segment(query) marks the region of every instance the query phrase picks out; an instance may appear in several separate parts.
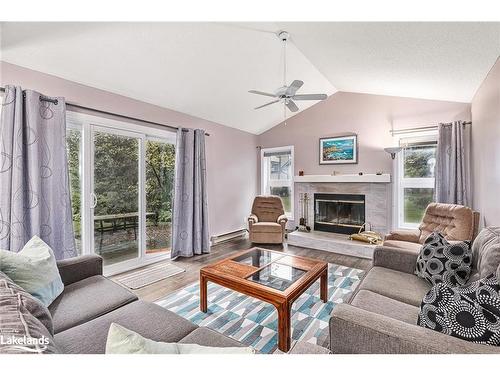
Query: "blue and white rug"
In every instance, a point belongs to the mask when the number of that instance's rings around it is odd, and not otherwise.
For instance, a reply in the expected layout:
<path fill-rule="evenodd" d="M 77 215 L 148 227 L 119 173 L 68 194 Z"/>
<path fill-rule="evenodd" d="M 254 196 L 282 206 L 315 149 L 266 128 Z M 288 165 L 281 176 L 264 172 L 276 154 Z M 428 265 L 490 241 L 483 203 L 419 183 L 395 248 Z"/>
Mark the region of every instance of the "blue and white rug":
<path fill-rule="evenodd" d="M 273 353 L 277 347 L 277 311 L 272 305 L 209 282 L 208 287 L 208 310 L 206 314 L 199 310 L 199 283 L 195 283 L 177 291 L 155 303 L 185 318 L 198 325 L 210 328 L 253 348 L 262 353 Z M 332 264 L 329 264 L 328 295 L 328 303 L 323 303 L 319 297 L 319 280 L 315 283 L 295 301 L 292 307 L 292 341 L 303 341 L 327 347 L 329 334 L 328 324 L 331 313 L 335 305 L 346 301 L 350 295 L 354 291 L 364 272 L 363 270 Z"/>

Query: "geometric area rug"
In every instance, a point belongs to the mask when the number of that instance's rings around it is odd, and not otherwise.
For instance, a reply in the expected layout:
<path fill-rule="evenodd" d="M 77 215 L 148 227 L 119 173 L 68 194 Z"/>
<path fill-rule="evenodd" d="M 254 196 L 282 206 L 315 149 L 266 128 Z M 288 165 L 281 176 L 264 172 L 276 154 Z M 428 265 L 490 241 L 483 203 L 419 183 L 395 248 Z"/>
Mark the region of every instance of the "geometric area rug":
<path fill-rule="evenodd" d="M 272 305 L 239 293 L 213 283 L 208 282 L 208 309 L 206 314 L 199 310 L 199 283 L 197 282 L 181 289 L 155 302 L 157 304 L 185 318 L 198 325 L 210 328 L 253 348 L 260 353 L 273 353 L 277 348 L 277 311 Z M 328 303 L 323 303 L 319 297 L 319 279 L 295 301 L 292 307 L 291 327 L 292 345 L 296 341 L 304 341 L 322 346 L 327 347 L 329 334 L 328 322 L 333 308 L 338 304 L 347 300 L 359 283 L 364 271 L 357 269 L 329 263 L 328 288 Z"/>

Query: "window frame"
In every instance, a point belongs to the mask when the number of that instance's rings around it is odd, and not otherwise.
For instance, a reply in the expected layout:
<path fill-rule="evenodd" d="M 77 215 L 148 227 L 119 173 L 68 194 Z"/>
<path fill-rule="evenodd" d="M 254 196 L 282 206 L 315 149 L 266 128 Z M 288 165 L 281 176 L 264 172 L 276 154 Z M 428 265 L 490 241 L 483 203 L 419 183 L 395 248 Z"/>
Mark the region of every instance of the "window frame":
<path fill-rule="evenodd" d="M 295 199 L 294 192 L 294 176 L 295 172 L 294 161 L 294 145 L 289 145 L 285 146 L 266 148 L 261 148 L 260 159 L 260 182 L 261 180 L 260 193 L 263 194 L 267 194 L 266 189 L 266 181 L 265 170 L 266 172 L 265 163 L 265 159 L 264 154 L 268 152 L 275 152 L 290 151 L 291 155 L 291 167 L 290 180 L 276 180 L 279 181 L 287 181 L 287 183 L 279 186 L 286 186 L 290 188 L 290 212 L 285 212 L 285 214 L 289 220 L 294 220 L 294 203 Z"/>
<path fill-rule="evenodd" d="M 435 177 L 425 177 L 421 178 L 409 177 L 404 177 L 404 152 L 405 144 L 413 144 L 418 143 L 418 140 L 431 142 L 437 142 L 438 130 L 433 130 L 417 133 L 407 133 L 396 136 L 395 137 L 396 144 L 402 148 L 402 152 L 398 152 L 394 161 L 395 165 L 395 175 L 394 204 L 393 216 L 395 219 L 395 229 L 417 229 L 420 223 L 409 223 L 405 222 L 404 201 L 404 190 L 407 188 L 428 188 L 435 189 Z"/>
<path fill-rule="evenodd" d="M 128 122 L 72 111 L 66 111 L 66 117 L 67 129 L 81 130 L 80 157 L 81 163 L 80 167 L 81 173 L 80 177 L 81 195 L 81 238 L 82 254 L 95 254 L 94 243 L 94 227 L 92 207 L 94 160 L 94 146 L 93 139 L 95 131 L 101 131 L 111 134 L 130 136 L 139 139 L 139 212 L 144 224 L 140 225 L 138 257 L 106 266 L 104 270 L 105 275 L 112 275 L 170 258 L 170 253 L 146 254 L 146 235 L 146 193 L 145 189 L 146 175 L 145 164 L 147 139 L 172 143 L 176 144 L 176 132 L 151 126 Z"/>

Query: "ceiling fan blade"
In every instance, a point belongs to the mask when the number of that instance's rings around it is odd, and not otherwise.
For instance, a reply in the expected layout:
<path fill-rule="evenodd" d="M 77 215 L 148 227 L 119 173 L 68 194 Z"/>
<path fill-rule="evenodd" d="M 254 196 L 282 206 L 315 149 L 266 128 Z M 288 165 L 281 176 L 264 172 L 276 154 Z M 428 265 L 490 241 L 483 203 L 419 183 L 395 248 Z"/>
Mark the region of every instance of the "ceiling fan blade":
<path fill-rule="evenodd" d="M 288 100 L 286 103 L 287 108 L 292 112 L 297 112 L 299 109 L 296 105 L 292 100 Z"/>
<path fill-rule="evenodd" d="M 294 80 L 287 89 L 285 95 L 289 96 L 293 96 L 304 83 L 303 81 L 298 80 Z"/>
<path fill-rule="evenodd" d="M 253 108 L 255 109 L 259 109 L 278 102 L 281 100 L 278 99 L 273 101 L 272 101 L 263 105 Z"/>
<path fill-rule="evenodd" d="M 327 95 L 325 94 L 301 94 L 297 95 L 294 95 L 293 98 L 295 100 L 323 100 L 327 98 Z"/>
<path fill-rule="evenodd" d="M 274 94 L 264 92 L 256 90 L 250 90 L 247 92 L 254 94 L 262 95 L 272 97 L 276 97 L 276 95 Z"/>

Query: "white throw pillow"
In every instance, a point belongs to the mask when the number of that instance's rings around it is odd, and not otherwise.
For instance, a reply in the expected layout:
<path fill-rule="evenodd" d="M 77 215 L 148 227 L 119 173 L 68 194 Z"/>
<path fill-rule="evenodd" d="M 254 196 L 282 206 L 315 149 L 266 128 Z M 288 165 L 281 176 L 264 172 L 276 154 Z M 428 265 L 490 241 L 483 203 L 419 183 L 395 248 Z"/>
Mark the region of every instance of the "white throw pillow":
<path fill-rule="evenodd" d="M 42 240 L 39 237 L 35 236 L 17 253 L 0 249 L 0 270 L 8 276 L 15 283 L 33 296 L 41 301 L 45 306 L 49 306 L 64 290 L 64 285 L 59 274 L 54 254 L 51 248 Z"/>
<path fill-rule="evenodd" d="M 154 341 L 143 337 L 137 333 L 127 329 L 115 323 L 112 323 L 108 332 L 105 353 L 108 354 L 253 354 L 254 350 L 249 347 L 210 347 L 193 344 L 167 343 Z"/>

